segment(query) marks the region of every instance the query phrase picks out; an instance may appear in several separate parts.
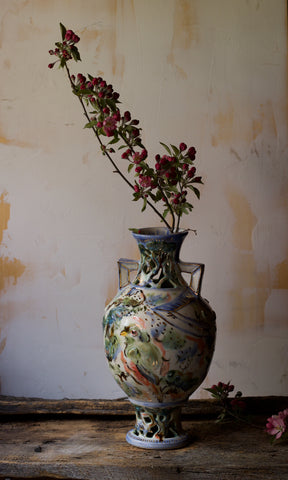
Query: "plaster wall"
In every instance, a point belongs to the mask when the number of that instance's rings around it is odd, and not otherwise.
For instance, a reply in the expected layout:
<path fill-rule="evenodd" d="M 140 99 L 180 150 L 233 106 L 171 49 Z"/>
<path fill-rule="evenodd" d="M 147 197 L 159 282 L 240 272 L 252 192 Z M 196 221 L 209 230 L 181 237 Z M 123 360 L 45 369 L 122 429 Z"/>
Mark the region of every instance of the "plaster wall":
<path fill-rule="evenodd" d="M 82 37 L 79 46 L 83 62 L 71 67 L 75 73 L 102 75 L 120 93 L 124 109 L 140 120 L 143 131 L 143 140 L 152 158 L 161 151 L 159 141 L 177 144 L 183 141 L 196 147 L 198 171 L 204 178 L 200 201 L 195 200 L 193 213 L 183 219 L 182 226 L 197 229 L 197 236 L 190 234 L 182 249 L 182 260 L 206 263 L 203 293 L 217 313 L 218 334 L 215 355 L 207 379 L 193 396 L 200 399 L 208 395 L 202 388 L 218 381 L 230 381 L 246 395 L 288 395 L 288 253 L 287 70 L 287 6 L 285 0 L 87 0 L 0 0 L 0 167 L 0 394 L 50 398 L 115 398 L 123 395 L 110 375 L 103 353 L 101 321 L 104 307 L 117 291 L 117 261 L 119 257 L 138 258 L 137 248 L 128 228 L 157 225 L 157 218 L 148 210 L 140 215 L 141 205 L 131 201 L 131 194 L 105 160 L 89 130 L 83 130 L 84 118 L 62 70 L 51 71 L 46 67 L 51 60 L 48 51 L 60 37 L 59 21 Z"/>

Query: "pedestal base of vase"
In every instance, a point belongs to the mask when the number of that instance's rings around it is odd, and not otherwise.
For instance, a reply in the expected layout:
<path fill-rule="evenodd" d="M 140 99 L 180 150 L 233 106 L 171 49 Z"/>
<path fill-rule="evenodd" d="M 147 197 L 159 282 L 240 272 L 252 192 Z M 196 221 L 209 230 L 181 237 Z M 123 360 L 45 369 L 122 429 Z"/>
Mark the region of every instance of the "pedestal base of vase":
<path fill-rule="evenodd" d="M 189 435 L 182 430 L 180 417 L 181 413 L 181 406 L 169 407 L 160 404 L 159 406 L 150 408 L 145 406 L 135 405 L 136 413 L 136 421 L 135 428 L 128 432 L 126 436 L 127 442 L 137 447 L 148 449 L 175 449 L 184 447 L 189 443 L 190 439 Z"/>

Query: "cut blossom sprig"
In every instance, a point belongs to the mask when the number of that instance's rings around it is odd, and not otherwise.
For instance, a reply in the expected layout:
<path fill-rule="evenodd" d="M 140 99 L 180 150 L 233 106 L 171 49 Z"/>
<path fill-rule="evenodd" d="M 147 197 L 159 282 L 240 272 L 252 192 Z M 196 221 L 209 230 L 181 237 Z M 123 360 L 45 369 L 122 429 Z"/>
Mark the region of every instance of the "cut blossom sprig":
<path fill-rule="evenodd" d="M 235 387 L 230 382 L 226 383 L 220 381 L 216 384 L 209 388 L 205 388 L 206 391 L 210 392 L 213 398 L 219 400 L 221 405 L 222 409 L 219 415 L 216 420 L 216 422 L 220 422 L 227 419 L 232 417 L 232 418 L 243 421 L 242 413 L 246 407 L 246 403 L 242 398 L 242 391 L 237 391 L 233 399 L 228 396 L 234 391 Z"/>
<path fill-rule="evenodd" d="M 56 56 L 56 60 L 48 65 L 51 69 L 58 63 L 60 68 L 65 68 L 73 92 L 78 98 L 84 111 L 87 122 L 84 127 L 92 129 L 99 142 L 103 154 L 110 160 L 114 169 L 129 186 L 133 191 L 133 200 L 143 199 L 143 212 L 148 204 L 172 232 L 179 230 L 182 215 L 187 214 L 192 210 L 193 206 L 188 199 L 188 190 L 192 191 L 196 197 L 200 199 L 200 192 L 196 185 L 203 183 L 201 177 L 197 175 L 194 163 L 196 156 L 196 150 L 193 146 L 188 148 L 184 141 L 177 146 L 160 143 L 166 152 L 164 155 L 156 154 L 154 166 L 148 163 L 148 152 L 142 142 L 139 120 L 133 119 L 130 112 L 126 110 L 123 115 L 119 108 L 119 94 L 115 92 L 112 85 L 107 83 L 102 77 L 86 76 L 80 73 L 72 76 L 66 62 L 73 60 L 77 62 L 81 60 L 79 52 L 76 46 L 80 39 L 72 30 L 68 30 L 60 23 L 62 42 L 56 42 L 56 48 L 49 51 L 50 55 Z M 117 143 L 117 150 L 123 150 L 121 158 L 128 162 L 127 173 L 134 173 L 134 182 L 129 180 L 120 169 L 112 157 Z M 160 208 L 155 207 L 159 202 Z"/>
<path fill-rule="evenodd" d="M 272 441 L 275 441 L 280 439 L 284 440 L 288 439 L 288 408 L 284 410 L 279 412 L 278 415 L 273 415 L 267 419 L 266 428 L 266 432 L 270 435 L 272 436 Z"/>

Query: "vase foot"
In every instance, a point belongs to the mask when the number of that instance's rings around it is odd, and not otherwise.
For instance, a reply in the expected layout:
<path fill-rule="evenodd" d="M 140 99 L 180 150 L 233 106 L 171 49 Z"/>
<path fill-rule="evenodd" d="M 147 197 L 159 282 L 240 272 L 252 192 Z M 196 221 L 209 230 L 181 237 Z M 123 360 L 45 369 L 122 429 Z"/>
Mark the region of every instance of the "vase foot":
<path fill-rule="evenodd" d="M 126 441 L 130 444 L 137 447 L 145 449 L 156 449 L 160 450 L 169 449 L 175 449 L 182 448 L 186 446 L 190 443 L 190 436 L 184 433 L 172 438 L 165 438 L 161 440 L 159 439 L 149 439 L 145 437 L 140 436 L 136 434 L 134 428 L 127 433 L 126 437 Z"/>
<path fill-rule="evenodd" d="M 137 447 L 149 449 L 175 449 L 185 447 L 190 441 L 189 435 L 183 432 L 181 424 L 181 406 L 168 407 L 167 404 L 158 404 L 157 407 L 153 406 L 135 405 L 136 413 L 136 421 L 135 428 L 128 432 L 126 438 L 127 442 Z"/>

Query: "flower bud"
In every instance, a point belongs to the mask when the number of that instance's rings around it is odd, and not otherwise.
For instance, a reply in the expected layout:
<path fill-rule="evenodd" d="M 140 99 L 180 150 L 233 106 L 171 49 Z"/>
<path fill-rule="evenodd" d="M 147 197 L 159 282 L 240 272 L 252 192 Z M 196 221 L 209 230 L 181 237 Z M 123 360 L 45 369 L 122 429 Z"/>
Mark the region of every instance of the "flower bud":
<path fill-rule="evenodd" d="M 126 111 L 124 114 L 124 121 L 127 122 L 131 120 L 131 115 L 129 111 Z"/>
<path fill-rule="evenodd" d="M 72 42 L 74 43 L 78 43 L 80 41 L 80 37 L 75 34 L 74 34 L 72 38 Z"/>
<path fill-rule="evenodd" d="M 193 160 L 195 159 L 196 155 L 196 149 L 194 147 L 190 147 L 188 150 L 187 154 L 190 159 Z"/>
<path fill-rule="evenodd" d="M 74 34 L 75 33 L 71 30 L 67 30 L 65 36 L 65 40 L 70 41 Z"/>

